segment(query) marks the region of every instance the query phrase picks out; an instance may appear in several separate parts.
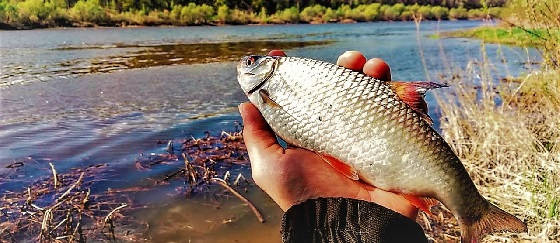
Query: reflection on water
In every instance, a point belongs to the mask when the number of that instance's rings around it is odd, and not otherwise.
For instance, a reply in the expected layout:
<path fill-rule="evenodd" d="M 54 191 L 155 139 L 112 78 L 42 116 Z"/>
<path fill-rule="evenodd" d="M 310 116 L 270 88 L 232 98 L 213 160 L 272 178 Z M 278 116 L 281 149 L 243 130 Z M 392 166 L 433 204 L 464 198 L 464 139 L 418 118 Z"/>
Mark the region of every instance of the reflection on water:
<path fill-rule="evenodd" d="M 106 163 L 114 173 L 101 177 L 91 192 L 123 189 L 152 183 L 154 178 L 161 178 L 181 166 L 182 161 L 162 165 L 157 169 L 138 172 L 135 163 L 141 155 L 165 152 L 165 144 L 157 142 L 173 140 L 178 145 L 186 138 L 205 136 L 205 130 L 215 134 L 222 130 L 230 130 L 242 121 L 235 107 L 246 100 L 236 81 L 235 59 L 247 54 L 264 54 L 270 49 L 287 49 L 288 55 L 309 57 L 332 62 L 345 50 L 360 50 L 368 57 L 381 57 L 390 64 L 394 80 L 421 80 L 453 77 L 454 71 L 482 58 L 482 53 L 486 54 L 496 78 L 519 75 L 536 66 L 540 58 L 536 50 L 486 44 L 483 52 L 479 41 L 464 39 L 431 39 L 426 36 L 440 30 L 450 30 L 479 26 L 481 22 L 444 21 L 422 23 L 420 31 L 424 62 L 422 63 L 416 39 L 416 26 L 410 22 L 304 25 L 193 27 L 64 29 L 0 32 L 0 178 L 10 178 L 9 183 L 0 179 L 0 195 L 10 190 L 23 189 L 33 181 L 51 176 L 50 161 L 61 174 L 72 168 Z M 268 242 L 279 239 L 278 225 L 281 212 L 259 189 L 251 187 L 246 194 L 263 212 L 269 221 L 261 225 L 237 198 L 216 198 L 204 195 L 185 197 L 183 181 L 175 181 L 168 184 L 161 184 L 151 190 L 131 194 L 138 204 L 149 206 L 134 215 L 148 223 L 152 241 L 229 242 Z M 437 129 L 439 115 L 430 93 L 427 99 Z M 222 188 L 210 188 L 214 192 L 224 195 Z M 249 178 L 249 167 L 239 169 Z M 4 168 L 12 163 L 19 168 Z M 451 92 L 452 88 L 434 91 Z M 428 70 L 429 77 L 424 76 L 424 69 Z"/>
<path fill-rule="evenodd" d="M 275 49 L 289 50 L 295 48 L 328 44 L 333 41 L 252 41 L 208 43 L 166 44 L 155 44 L 151 45 L 139 44 L 90 45 L 74 46 L 64 46 L 51 49 L 63 55 L 63 51 L 71 52 L 101 49 L 105 51 L 115 52 L 120 54 L 86 59 L 82 58 L 67 60 L 59 63 L 45 64 L 39 68 L 31 66 L 18 66 L 4 65 L 0 74 L 0 87 L 14 84 L 31 82 L 35 80 L 46 81 L 51 77 L 63 77 L 68 78 L 74 75 L 81 75 L 100 72 L 104 73 L 126 69 L 173 65 L 206 63 L 230 61 L 236 61 L 242 56 L 254 53 L 263 53 Z"/>

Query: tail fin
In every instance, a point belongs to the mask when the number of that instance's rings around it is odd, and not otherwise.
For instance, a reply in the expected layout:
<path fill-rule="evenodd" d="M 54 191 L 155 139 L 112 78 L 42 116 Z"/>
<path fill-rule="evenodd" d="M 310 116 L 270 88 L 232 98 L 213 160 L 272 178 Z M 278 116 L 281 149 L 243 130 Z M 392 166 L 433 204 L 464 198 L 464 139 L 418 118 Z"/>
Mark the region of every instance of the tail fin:
<path fill-rule="evenodd" d="M 500 231 L 519 232 L 527 232 L 527 225 L 516 217 L 506 212 L 494 205 L 488 202 L 489 206 L 479 219 L 473 222 L 460 222 L 461 232 L 461 243 L 473 243 L 477 242 L 487 234 Z"/>

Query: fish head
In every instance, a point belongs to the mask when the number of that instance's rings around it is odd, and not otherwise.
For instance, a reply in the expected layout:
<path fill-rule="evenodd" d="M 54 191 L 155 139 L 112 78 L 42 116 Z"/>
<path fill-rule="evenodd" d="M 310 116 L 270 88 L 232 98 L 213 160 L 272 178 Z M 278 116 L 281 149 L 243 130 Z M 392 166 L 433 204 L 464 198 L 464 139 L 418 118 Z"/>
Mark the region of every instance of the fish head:
<path fill-rule="evenodd" d="M 250 96 L 261 88 L 272 75 L 277 67 L 278 63 L 279 57 L 267 56 L 260 56 L 252 55 L 243 57 L 241 61 L 237 64 L 238 77 L 238 81 L 242 89 L 248 97 Z"/>

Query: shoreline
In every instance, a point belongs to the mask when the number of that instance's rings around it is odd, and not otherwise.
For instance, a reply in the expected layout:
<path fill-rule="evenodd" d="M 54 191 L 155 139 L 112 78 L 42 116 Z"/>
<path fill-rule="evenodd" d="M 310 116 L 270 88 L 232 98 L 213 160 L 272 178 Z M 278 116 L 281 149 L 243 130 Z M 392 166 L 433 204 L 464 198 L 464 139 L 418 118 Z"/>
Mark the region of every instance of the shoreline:
<path fill-rule="evenodd" d="M 79 25 L 74 24 L 70 25 L 63 25 L 51 26 L 47 25 L 25 26 L 16 26 L 0 23 L 0 31 L 19 31 L 43 29 L 68 29 L 89 28 L 93 29 L 102 28 L 131 28 L 154 27 L 210 27 L 233 26 L 263 26 L 286 25 L 312 25 L 335 24 L 346 24 L 365 23 L 388 22 L 415 22 L 412 20 L 386 20 L 364 21 L 359 21 L 351 19 L 345 19 L 338 21 L 316 22 L 315 21 L 307 22 L 302 21 L 295 23 L 255 23 L 239 24 L 217 23 L 193 24 L 180 25 L 176 24 L 152 24 L 140 25 L 136 24 L 124 25 L 115 23 L 114 25 L 106 24 L 108 25 L 102 24 L 101 25 L 88 23 Z M 471 19 L 456 19 L 434 20 L 422 20 L 422 22 L 456 21 L 480 21 L 484 19 L 480 18 L 473 18 Z M 453 37 L 451 36 L 445 36 L 441 35 L 440 37 Z"/>

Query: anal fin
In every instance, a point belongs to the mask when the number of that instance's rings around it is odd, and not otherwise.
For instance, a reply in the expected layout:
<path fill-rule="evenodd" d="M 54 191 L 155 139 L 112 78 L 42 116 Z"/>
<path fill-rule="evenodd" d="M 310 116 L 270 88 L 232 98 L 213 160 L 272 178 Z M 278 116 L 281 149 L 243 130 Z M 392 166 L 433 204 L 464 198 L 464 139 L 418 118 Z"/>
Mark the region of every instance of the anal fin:
<path fill-rule="evenodd" d="M 333 167 L 333 168 L 347 177 L 353 180 L 359 180 L 358 172 L 352 167 L 349 165 L 341 161 L 340 160 L 329 155 L 317 153 L 323 160 Z"/>
<path fill-rule="evenodd" d="M 399 194 L 404 198 L 412 205 L 423 211 L 430 216 L 434 216 L 432 212 L 430 210 L 431 207 L 436 205 L 440 202 L 435 199 L 424 197 L 419 197 L 411 195 L 405 194 Z"/>

